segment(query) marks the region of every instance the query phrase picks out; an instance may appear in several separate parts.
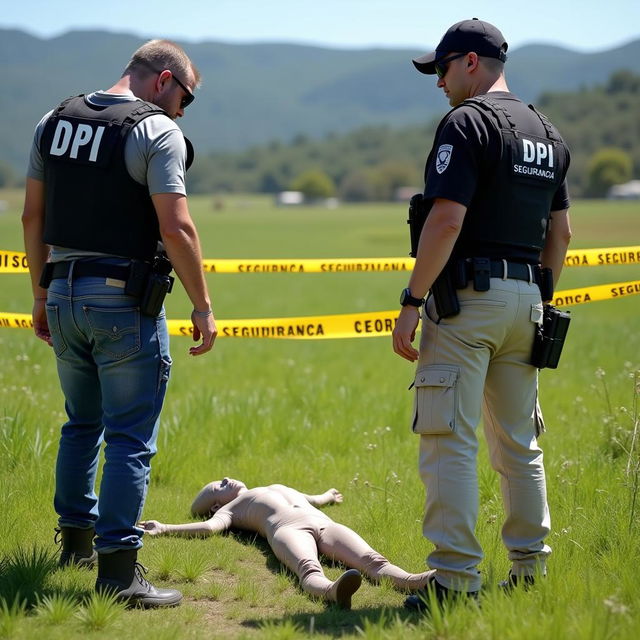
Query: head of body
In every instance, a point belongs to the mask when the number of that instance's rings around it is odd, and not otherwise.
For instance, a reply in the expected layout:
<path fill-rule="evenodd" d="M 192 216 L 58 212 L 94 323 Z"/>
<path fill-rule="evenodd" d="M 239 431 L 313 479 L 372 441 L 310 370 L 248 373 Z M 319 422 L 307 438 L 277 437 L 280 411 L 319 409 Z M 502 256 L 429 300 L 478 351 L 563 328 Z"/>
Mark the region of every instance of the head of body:
<path fill-rule="evenodd" d="M 212 515 L 221 507 L 232 501 L 240 495 L 248 490 L 245 484 L 241 481 L 231 478 L 225 477 L 221 480 L 214 481 L 208 484 L 198 493 L 191 506 L 191 511 L 193 515 L 203 516 Z"/>
<path fill-rule="evenodd" d="M 119 81 L 106 92 L 111 93 L 131 93 L 138 98 L 151 102 L 162 108 L 173 119 L 183 116 L 185 108 L 194 100 L 193 90 L 199 86 L 201 77 L 199 72 L 181 47 L 172 41 L 156 39 L 146 43 L 134 52 Z"/>
<path fill-rule="evenodd" d="M 504 64 L 507 58 L 506 53 L 508 45 L 500 31 L 489 23 L 474 18 L 458 22 L 449 28 L 434 51 L 412 60 L 419 72 L 429 75 L 438 75 L 437 86 L 443 90 L 451 106 L 455 107 L 468 98 L 494 91 L 508 91 L 504 73 Z"/>

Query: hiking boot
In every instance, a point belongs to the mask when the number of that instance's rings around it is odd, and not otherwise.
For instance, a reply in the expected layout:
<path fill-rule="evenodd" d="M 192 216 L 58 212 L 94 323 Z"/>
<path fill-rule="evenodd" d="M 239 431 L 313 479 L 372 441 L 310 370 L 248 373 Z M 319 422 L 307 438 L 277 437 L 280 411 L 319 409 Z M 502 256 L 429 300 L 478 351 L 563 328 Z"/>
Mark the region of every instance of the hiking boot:
<path fill-rule="evenodd" d="M 359 571 L 355 569 L 349 569 L 342 574 L 332 585 L 327 595 L 327 599 L 336 603 L 341 609 L 351 609 L 351 597 L 360 586 L 362 581 L 362 577 Z"/>
<path fill-rule="evenodd" d="M 147 581 L 144 575 L 148 570 L 137 562 L 137 550 L 119 550 L 112 553 L 98 554 L 98 575 L 95 588 L 98 593 L 109 593 L 115 595 L 117 600 L 125 603 L 129 606 L 138 606 L 146 608 L 155 607 L 166 607 L 178 605 L 182 599 L 182 594 L 178 590 L 157 588 Z"/>
<path fill-rule="evenodd" d="M 499 587 L 506 592 L 509 592 L 519 586 L 526 590 L 535 584 L 535 577 L 531 575 L 518 576 L 509 571 L 509 574 L 506 580 L 499 582 Z"/>
<path fill-rule="evenodd" d="M 98 558 L 97 554 L 93 548 L 93 539 L 95 536 L 95 530 L 93 527 L 86 529 L 62 526 L 55 529 L 54 543 L 61 545 L 61 552 L 58 564 L 61 568 L 71 565 L 89 569 L 93 568 Z"/>
<path fill-rule="evenodd" d="M 432 596 L 434 597 L 439 606 L 446 602 L 453 602 L 458 600 L 469 599 L 477 600 L 478 596 L 478 591 L 472 591 L 466 592 L 447 588 L 436 581 L 434 572 L 429 578 L 428 582 L 420 589 L 405 599 L 404 606 L 408 610 L 420 613 L 425 613 L 429 610 Z"/>

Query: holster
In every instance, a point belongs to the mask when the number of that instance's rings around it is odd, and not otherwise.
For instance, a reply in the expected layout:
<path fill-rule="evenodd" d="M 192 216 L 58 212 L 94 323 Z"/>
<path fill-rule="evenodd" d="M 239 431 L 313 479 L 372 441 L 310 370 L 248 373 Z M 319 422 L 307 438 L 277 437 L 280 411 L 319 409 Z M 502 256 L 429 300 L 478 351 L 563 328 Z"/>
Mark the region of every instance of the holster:
<path fill-rule="evenodd" d="M 417 251 L 421 233 L 428 214 L 427 204 L 421 192 L 412 196 L 409 203 L 408 218 L 407 222 L 410 230 L 410 256 L 415 258 L 417 255 Z"/>
<path fill-rule="evenodd" d="M 445 318 L 454 316 L 460 313 L 460 306 L 454 280 L 454 275 L 449 265 L 447 265 L 436 279 L 433 284 L 430 291 L 433 296 L 437 314 L 441 318 Z"/>
<path fill-rule="evenodd" d="M 546 368 L 557 368 L 568 330 L 570 322 L 570 312 L 566 311 L 561 311 L 551 305 L 545 305 L 543 312 L 543 322 L 538 327 L 535 334 L 530 363 L 539 369 Z"/>

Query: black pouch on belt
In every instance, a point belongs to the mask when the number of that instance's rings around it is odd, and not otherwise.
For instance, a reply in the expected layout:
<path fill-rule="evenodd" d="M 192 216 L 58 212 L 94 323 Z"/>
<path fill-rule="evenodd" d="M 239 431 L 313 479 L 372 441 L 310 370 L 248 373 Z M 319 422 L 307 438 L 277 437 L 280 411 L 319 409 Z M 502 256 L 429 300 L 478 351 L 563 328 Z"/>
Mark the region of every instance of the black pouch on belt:
<path fill-rule="evenodd" d="M 154 317 L 160 313 L 166 295 L 171 292 L 174 280 L 169 274 L 172 270 L 172 266 L 169 260 L 163 255 L 157 255 L 154 259 L 140 303 L 140 310 L 142 314 Z"/>
<path fill-rule="evenodd" d="M 440 318 L 445 318 L 454 316 L 460 313 L 460 307 L 451 266 L 447 265 L 436 279 L 433 284 L 430 290 L 434 298 L 436 312 Z"/>
<path fill-rule="evenodd" d="M 543 312 L 543 319 L 542 326 L 537 328 L 533 346 L 530 363 L 539 369 L 546 368 L 557 368 L 566 337 L 570 322 L 570 312 L 561 311 L 551 305 L 545 305 Z"/>

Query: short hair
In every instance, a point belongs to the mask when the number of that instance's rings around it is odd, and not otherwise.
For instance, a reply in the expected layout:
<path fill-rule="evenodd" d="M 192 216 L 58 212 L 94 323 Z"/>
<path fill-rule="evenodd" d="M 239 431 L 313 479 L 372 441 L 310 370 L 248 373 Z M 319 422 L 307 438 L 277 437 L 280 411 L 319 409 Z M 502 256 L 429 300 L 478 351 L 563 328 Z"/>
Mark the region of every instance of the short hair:
<path fill-rule="evenodd" d="M 504 69 L 504 62 L 496 58 L 484 56 L 479 56 L 479 58 L 482 62 L 484 67 L 492 74 L 499 75 L 503 73 Z"/>
<path fill-rule="evenodd" d="M 163 70 L 167 69 L 176 74 L 184 83 L 191 70 L 194 77 L 196 87 L 200 85 L 201 79 L 201 74 L 182 48 L 174 42 L 166 39 L 155 39 L 149 41 L 136 50 L 125 68 L 122 75 L 128 75 L 133 72 L 147 75 L 152 73 L 151 69 Z"/>

